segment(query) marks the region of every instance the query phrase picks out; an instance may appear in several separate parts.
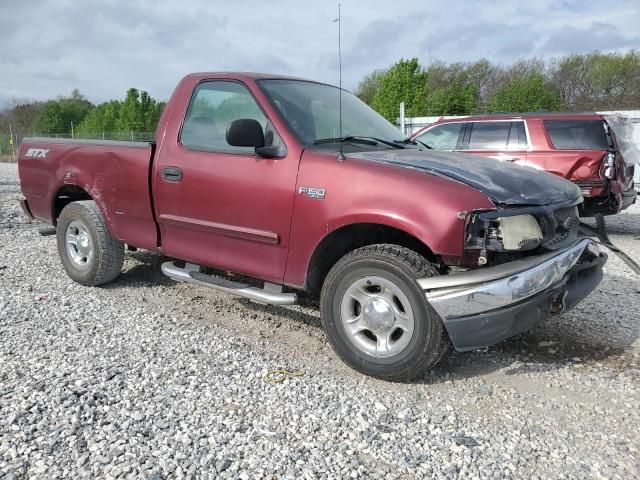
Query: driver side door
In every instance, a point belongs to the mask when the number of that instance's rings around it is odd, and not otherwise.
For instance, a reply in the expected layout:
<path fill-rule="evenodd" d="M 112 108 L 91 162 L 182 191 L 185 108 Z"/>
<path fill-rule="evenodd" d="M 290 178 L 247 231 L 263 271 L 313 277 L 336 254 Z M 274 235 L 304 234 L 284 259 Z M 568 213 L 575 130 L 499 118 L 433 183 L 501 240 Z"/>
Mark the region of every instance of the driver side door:
<path fill-rule="evenodd" d="M 168 256 L 275 282 L 282 282 L 287 256 L 291 214 L 299 159 L 289 154 L 282 158 L 264 158 L 257 155 L 253 148 L 231 146 L 226 141 L 226 129 L 234 119 L 253 118 L 269 131 L 267 136 L 282 141 L 248 87 L 237 80 L 209 80 L 196 85 L 184 118 L 172 118 L 182 126 L 177 139 L 166 139 L 158 154 L 153 181 L 157 219 L 161 232 L 163 252 Z"/>

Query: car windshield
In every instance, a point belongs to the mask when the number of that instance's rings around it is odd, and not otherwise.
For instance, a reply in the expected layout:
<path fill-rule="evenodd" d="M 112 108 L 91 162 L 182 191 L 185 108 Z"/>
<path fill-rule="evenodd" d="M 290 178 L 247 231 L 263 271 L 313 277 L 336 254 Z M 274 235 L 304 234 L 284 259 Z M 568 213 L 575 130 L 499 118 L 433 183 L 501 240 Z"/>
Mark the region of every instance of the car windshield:
<path fill-rule="evenodd" d="M 369 144 L 391 148 L 386 142 L 401 142 L 404 138 L 399 130 L 354 95 L 344 90 L 342 92 L 342 132 L 340 132 L 339 109 L 340 109 L 339 88 L 331 86 L 307 81 L 296 80 L 271 79 L 259 81 L 259 84 L 301 141 L 306 145 L 339 143 L 341 141 L 356 141 L 360 139 L 372 139 Z M 359 145 L 367 145 L 364 141 L 358 141 Z"/>

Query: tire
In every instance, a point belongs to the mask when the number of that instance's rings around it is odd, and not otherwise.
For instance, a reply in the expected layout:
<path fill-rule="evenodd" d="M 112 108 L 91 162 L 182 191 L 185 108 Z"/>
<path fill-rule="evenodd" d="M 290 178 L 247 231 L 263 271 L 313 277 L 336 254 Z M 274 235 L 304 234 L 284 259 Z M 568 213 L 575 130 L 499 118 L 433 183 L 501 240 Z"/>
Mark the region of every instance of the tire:
<path fill-rule="evenodd" d="M 124 243 L 112 237 L 97 206 L 94 201 L 79 201 L 70 203 L 62 210 L 57 223 L 57 247 L 63 266 L 70 278 L 79 283 L 86 286 L 97 286 L 113 281 L 120 274 L 124 259 Z"/>
<path fill-rule="evenodd" d="M 407 381 L 422 375 L 435 366 L 448 352 L 450 341 L 440 318 L 427 302 L 416 281 L 420 278 L 438 275 L 436 268 L 422 256 L 407 248 L 388 244 L 379 244 L 359 248 L 342 257 L 330 270 L 323 285 L 320 301 L 322 322 L 334 351 L 349 366 L 364 374 L 389 381 Z"/>

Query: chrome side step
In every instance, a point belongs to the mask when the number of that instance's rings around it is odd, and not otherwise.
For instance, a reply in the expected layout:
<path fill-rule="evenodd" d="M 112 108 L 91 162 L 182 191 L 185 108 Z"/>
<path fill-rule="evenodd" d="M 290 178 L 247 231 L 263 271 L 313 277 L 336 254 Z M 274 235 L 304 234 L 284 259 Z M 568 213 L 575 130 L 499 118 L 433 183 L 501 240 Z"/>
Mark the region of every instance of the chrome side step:
<path fill-rule="evenodd" d="M 247 298 L 262 303 L 277 305 L 283 305 L 294 304 L 297 299 L 295 293 L 283 293 L 280 285 L 273 284 L 265 282 L 264 286 L 262 289 L 226 279 L 222 277 L 200 273 L 200 266 L 195 264 L 187 263 L 184 268 L 178 267 L 172 262 L 164 262 L 161 267 L 162 273 L 176 281 L 181 281 L 211 288 L 235 295 Z"/>

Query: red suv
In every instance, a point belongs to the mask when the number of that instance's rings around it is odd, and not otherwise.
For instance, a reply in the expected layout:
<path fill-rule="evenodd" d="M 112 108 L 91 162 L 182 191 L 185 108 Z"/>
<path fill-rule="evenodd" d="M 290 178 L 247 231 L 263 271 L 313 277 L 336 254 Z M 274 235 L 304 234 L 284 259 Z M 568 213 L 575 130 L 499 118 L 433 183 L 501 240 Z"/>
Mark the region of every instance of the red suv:
<path fill-rule="evenodd" d="M 584 200 L 579 210 L 582 216 L 590 216 L 598 213 L 615 214 L 634 203 L 637 195 L 634 186 L 634 164 L 640 160 L 640 154 L 632 139 L 631 127 L 626 118 L 618 115 L 584 114 L 561 114 L 540 113 L 536 114 L 505 114 L 444 118 L 414 133 L 411 138 L 429 148 L 475 154 L 545 170 L 574 182 L 581 188 Z"/>

